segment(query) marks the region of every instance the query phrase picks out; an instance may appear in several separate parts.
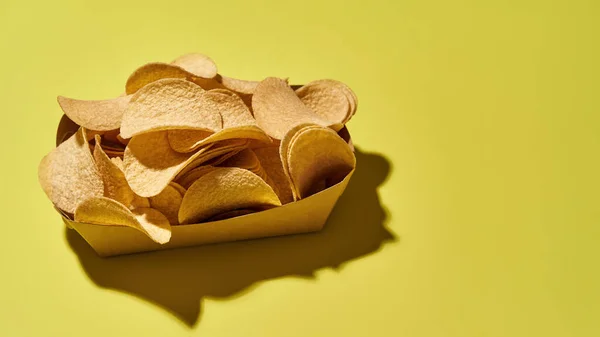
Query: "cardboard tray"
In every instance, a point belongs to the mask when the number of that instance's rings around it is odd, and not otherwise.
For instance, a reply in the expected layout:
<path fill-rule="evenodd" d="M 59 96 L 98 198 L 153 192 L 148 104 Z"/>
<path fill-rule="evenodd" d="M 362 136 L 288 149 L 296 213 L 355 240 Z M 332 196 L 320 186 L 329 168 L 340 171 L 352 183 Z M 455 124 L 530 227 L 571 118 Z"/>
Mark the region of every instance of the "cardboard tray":
<path fill-rule="evenodd" d="M 63 220 L 68 227 L 78 232 L 90 245 L 99 256 L 105 257 L 118 255 L 208 244 L 286 235 L 319 231 L 323 228 L 336 202 L 345 189 L 354 171 L 352 171 L 340 182 L 318 193 L 304 199 L 264 211 L 218 221 L 196 224 L 172 226 L 172 235 L 169 242 L 161 245 L 153 241 L 143 233 L 131 227 L 112 225 L 103 225 L 75 222 L 62 213 Z M 57 133 L 57 144 L 63 141 L 76 125 L 63 117 Z M 352 143 L 348 132 L 346 128 L 339 132 L 352 148 Z"/>

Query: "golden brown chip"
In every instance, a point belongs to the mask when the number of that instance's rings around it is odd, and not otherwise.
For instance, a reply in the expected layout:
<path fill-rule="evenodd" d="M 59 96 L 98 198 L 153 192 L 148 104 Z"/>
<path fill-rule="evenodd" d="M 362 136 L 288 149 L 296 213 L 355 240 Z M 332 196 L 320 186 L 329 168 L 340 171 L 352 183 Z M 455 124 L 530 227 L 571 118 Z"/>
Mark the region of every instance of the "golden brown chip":
<path fill-rule="evenodd" d="M 346 92 L 336 84 L 336 81 L 316 81 L 308 84 L 295 91 L 301 101 L 321 117 L 327 120 L 334 126 L 333 129 L 337 131 L 342 128 L 344 123 L 350 119 L 352 113 L 350 102 L 351 97 L 348 97 Z"/>
<path fill-rule="evenodd" d="M 166 131 L 160 131 L 158 132 L 146 133 L 132 138 L 125 151 L 124 158 L 125 175 L 128 182 L 134 192 L 139 195 L 145 197 L 150 197 L 159 194 L 180 171 L 191 161 L 208 149 L 209 147 L 203 148 L 192 154 L 185 154 L 179 153 L 171 149 Z"/>
<path fill-rule="evenodd" d="M 178 178 L 195 168 L 202 165 L 209 165 L 214 166 L 245 148 L 247 147 L 248 140 L 243 139 L 230 139 L 207 145 L 211 148 L 200 155 L 195 157 L 195 159 L 187 163 L 177 176 Z"/>
<path fill-rule="evenodd" d="M 289 172 L 288 157 L 289 159 L 288 153 L 291 142 L 298 133 L 302 130 L 310 128 L 319 128 L 320 126 L 315 124 L 305 123 L 297 125 L 288 131 L 280 143 L 279 149 L 280 159 L 283 169 L 285 175 L 291 190 L 294 201 L 299 199 L 297 191 L 291 180 Z"/>
<path fill-rule="evenodd" d="M 216 165 L 220 165 L 224 167 L 235 167 L 242 168 L 248 170 L 252 172 L 260 177 L 268 183 L 268 178 L 265 171 L 264 171 L 258 158 L 254 151 L 251 149 L 245 149 L 225 160 L 221 163 Z"/>
<path fill-rule="evenodd" d="M 287 164 L 290 179 L 299 199 L 307 197 L 316 191 L 317 187 L 325 181 L 328 186 L 340 181 L 354 169 L 356 163 L 354 154 L 348 144 L 331 129 L 318 126 L 310 126 L 299 129 L 292 137 L 287 150 Z M 280 146 L 284 147 L 284 141 Z M 284 152 L 280 150 L 282 157 Z"/>
<path fill-rule="evenodd" d="M 212 95 L 193 83 L 179 79 L 161 79 L 145 86 L 134 94 L 126 111 L 123 116 L 121 128 L 121 137 L 128 138 L 144 133 L 172 129 L 192 129 L 216 132 L 221 130 L 223 124 L 221 116 L 221 111 L 224 107 L 215 104 Z"/>
<path fill-rule="evenodd" d="M 254 210 L 246 209 L 238 209 L 230 211 L 219 214 L 207 219 L 206 222 L 210 222 L 223 220 L 241 216 L 253 213 L 255 213 L 255 211 Z"/>
<path fill-rule="evenodd" d="M 170 185 L 178 191 L 182 197 L 184 196 L 186 192 L 186 188 L 185 188 L 179 184 L 175 182 L 172 182 L 168 185 Z"/>
<path fill-rule="evenodd" d="M 183 174 L 206 161 L 237 147 L 242 147 L 246 145 L 246 140 L 230 140 L 208 145 L 199 149 L 193 153 L 184 154 L 176 152 L 170 147 L 166 130 L 138 135 L 132 138 L 125 151 L 124 157 L 125 175 L 129 184 L 134 192 L 139 195 L 145 197 L 155 196 L 163 190 L 179 173 Z M 208 152 L 214 146 L 214 151 Z"/>
<path fill-rule="evenodd" d="M 148 198 L 142 197 L 136 194 L 133 199 L 129 208 L 131 209 L 144 208 L 151 208 L 150 203 Z"/>
<path fill-rule="evenodd" d="M 178 214 L 181 203 L 183 198 L 179 191 L 174 187 L 170 183 L 166 188 L 157 195 L 149 198 L 149 200 L 151 207 L 159 211 L 166 216 L 169 221 L 171 225 L 178 225 Z"/>
<path fill-rule="evenodd" d="M 120 127 L 123 114 L 125 111 L 132 96 L 123 96 L 112 99 L 104 100 L 79 100 L 58 96 L 58 102 L 65 114 L 76 123 L 88 129 L 93 130 L 104 131 L 116 129 Z"/>
<path fill-rule="evenodd" d="M 320 117 L 302 102 L 295 93 L 285 81 L 281 79 L 270 77 L 259 83 L 255 90 L 252 100 L 252 105 L 255 119 L 258 125 L 271 137 L 279 140 L 283 138 L 286 133 L 296 125 L 304 123 L 312 123 L 320 125 L 327 126 L 332 123 Z"/>
<path fill-rule="evenodd" d="M 171 63 L 180 67 L 195 76 L 208 79 L 217 76 L 217 67 L 213 60 L 209 57 L 203 54 L 197 53 L 192 53 L 190 54 L 186 54 L 176 59 Z"/>
<path fill-rule="evenodd" d="M 110 159 L 103 150 L 101 146 L 101 137 L 97 135 L 95 137 L 96 144 L 93 155 L 104 184 L 104 196 L 117 201 L 129 208 L 134 197 L 134 193 L 129 186 L 125 178 L 125 176 L 121 168 Z"/>
<path fill-rule="evenodd" d="M 228 94 L 222 90 L 217 89 L 205 92 L 206 100 L 221 114 L 223 123 L 222 130 L 214 133 L 198 130 L 169 130 L 169 141 L 173 149 L 181 153 L 191 152 L 203 145 L 228 139 L 237 138 L 255 139 L 269 144 L 272 140 L 257 125 L 249 110 L 240 97 L 232 93 Z"/>
<path fill-rule="evenodd" d="M 167 218 L 157 210 L 149 208 L 140 208 L 133 210 L 129 210 L 128 208 L 116 201 L 105 197 L 93 197 L 86 200 L 79 204 L 74 215 L 75 221 L 80 222 L 101 225 L 120 225 L 134 228 L 144 233 L 154 241 L 158 243 L 163 244 L 169 241 L 171 236 L 171 227 Z"/>
<path fill-rule="evenodd" d="M 194 182 L 202 176 L 211 171 L 215 169 L 215 167 L 208 165 L 200 166 L 193 169 L 188 172 L 180 177 L 177 181 L 181 186 L 187 190 Z"/>
<path fill-rule="evenodd" d="M 217 80 L 226 88 L 237 93 L 253 95 L 256 89 L 256 88 L 260 82 L 256 81 L 251 81 L 232 78 L 221 75 L 217 76 Z"/>
<path fill-rule="evenodd" d="M 146 85 L 161 79 L 170 78 L 174 78 L 185 79 L 194 76 L 178 66 L 164 63 L 149 63 L 135 70 L 128 79 L 126 85 L 126 93 L 129 95 L 133 94 Z"/>
<path fill-rule="evenodd" d="M 103 182 L 100 174 L 94 162 L 86 137 L 84 128 L 80 128 L 77 132 L 43 158 L 38 169 L 38 177 L 43 190 L 55 206 L 69 213 L 73 213 L 80 202 L 88 198 L 102 196 L 104 192 Z"/>
<path fill-rule="evenodd" d="M 218 214 L 237 209 L 259 207 L 272 207 L 281 205 L 280 201 L 269 185 L 265 183 L 262 179 L 251 172 L 240 168 L 217 168 L 202 176 L 191 185 L 183 199 L 179 213 L 179 223 L 184 224 L 197 223 Z"/>
<path fill-rule="evenodd" d="M 279 147 L 272 147 L 265 147 L 253 149 L 268 179 L 266 179 L 267 183 L 271 186 L 278 196 L 282 204 L 286 204 L 295 200 L 292 193 L 291 183 L 288 177 L 284 171 L 282 162 L 280 158 Z"/>

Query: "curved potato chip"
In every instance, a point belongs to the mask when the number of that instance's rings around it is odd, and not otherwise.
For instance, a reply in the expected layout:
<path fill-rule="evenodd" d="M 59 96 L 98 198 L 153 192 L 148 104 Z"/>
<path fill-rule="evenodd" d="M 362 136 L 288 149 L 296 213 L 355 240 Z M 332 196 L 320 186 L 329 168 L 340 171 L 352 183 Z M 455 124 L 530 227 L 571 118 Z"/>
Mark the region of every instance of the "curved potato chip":
<path fill-rule="evenodd" d="M 179 173 L 184 174 L 186 170 L 190 170 L 206 161 L 237 147 L 245 146 L 245 140 L 238 140 L 224 141 L 222 144 L 210 144 L 193 153 L 183 154 L 175 151 L 170 147 L 166 130 L 157 132 L 145 133 L 132 138 L 125 151 L 123 159 L 126 179 L 134 192 L 139 195 L 145 197 L 155 196 L 163 190 Z M 207 151 L 214 145 L 214 151 Z"/>
<path fill-rule="evenodd" d="M 182 197 L 184 196 L 186 192 L 186 188 L 185 188 L 179 184 L 175 182 L 172 182 L 168 185 L 170 185 L 178 191 Z"/>
<path fill-rule="evenodd" d="M 256 88 L 260 82 L 256 81 L 251 81 L 232 78 L 220 75 L 216 78 L 225 88 L 238 93 L 251 95 L 255 93 Z"/>
<path fill-rule="evenodd" d="M 326 79 L 321 80 L 313 81 L 295 90 L 298 95 L 300 89 L 304 87 L 318 86 L 331 88 L 335 88 L 342 91 L 348 100 L 349 106 L 349 113 L 347 119 L 343 122 L 344 124 L 349 121 L 351 117 L 355 114 L 357 107 L 357 97 L 355 93 L 345 84 L 336 80 Z"/>
<path fill-rule="evenodd" d="M 281 79 L 270 77 L 259 83 L 255 90 L 252 100 L 252 105 L 257 124 L 262 129 L 271 137 L 279 140 L 283 138 L 286 133 L 296 125 L 304 123 L 312 123 L 320 125 L 327 126 L 332 123 L 320 117 L 302 102 L 295 93 L 285 81 Z"/>
<path fill-rule="evenodd" d="M 57 100 L 63 111 L 68 117 L 76 123 L 88 129 L 92 130 L 105 131 L 117 129 L 120 127 L 123 114 L 127 108 L 131 96 L 121 96 L 113 99 L 103 100 L 81 100 L 73 99 L 61 96 L 58 96 Z"/>
<path fill-rule="evenodd" d="M 327 120 L 332 124 L 339 126 L 338 131 L 351 116 L 351 110 L 349 98 L 346 93 L 342 89 L 331 83 L 331 81 L 326 82 L 322 81 L 316 81 L 308 84 L 295 91 L 303 103 L 310 108 L 321 117 Z"/>
<path fill-rule="evenodd" d="M 206 220 L 206 222 L 210 222 L 223 220 L 232 218 L 249 214 L 253 213 L 257 212 L 256 211 L 248 209 L 237 209 L 231 211 L 225 212 L 214 216 Z"/>
<path fill-rule="evenodd" d="M 38 178 L 43 190 L 55 206 L 69 213 L 73 213 L 80 202 L 88 198 L 102 196 L 104 192 L 103 182 L 100 173 L 95 164 L 86 138 L 85 129 L 81 127 L 78 131 L 67 140 L 61 144 L 42 159 L 39 165 L 38 172 Z"/>
<path fill-rule="evenodd" d="M 209 149 L 207 150 L 199 156 L 197 156 L 192 160 L 186 163 L 185 167 L 180 171 L 176 177 L 176 179 L 182 176 L 191 170 L 199 166 L 209 165 L 213 166 L 217 165 L 228 158 L 234 155 L 241 150 L 247 147 L 247 140 L 241 139 L 230 139 L 206 145 Z"/>
<path fill-rule="evenodd" d="M 239 96 L 231 92 L 228 93 L 223 90 L 217 89 L 205 92 L 205 95 L 208 102 L 217 109 L 222 117 L 222 130 L 215 133 L 211 133 L 200 130 L 169 130 L 169 141 L 172 148 L 177 151 L 182 153 L 191 152 L 203 145 L 218 141 L 235 138 L 241 138 L 254 139 L 269 143 L 272 141 L 267 134 L 257 126 L 256 122 L 249 110 Z"/>
<path fill-rule="evenodd" d="M 284 170 L 279 151 L 279 147 L 271 147 L 254 148 L 253 150 L 257 157 L 263 170 L 268 178 L 265 181 L 271 186 L 278 196 L 282 204 L 286 204 L 295 200 L 292 193 L 291 183 Z"/>
<path fill-rule="evenodd" d="M 214 78 L 217 74 L 217 67 L 213 60 L 209 57 L 203 54 L 197 53 L 191 53 L 179 57 L 170 63 L 180 67 L 195 76 L 203 78 Z"/>
<path fill-rule="evenodd" d="M 221 130 L 222 126 L 221 110 L 226 107 L 220 106 L 214 102 L 213 95 L 193 83 L 179 79 L 161 79 L 146 86 L 134 94 L 126 111 L 123 116 L 121 128 L 121 137 L 128 138 L 144 133 L 172 129 L 196 129 L 215 132 Z"/>
<path fill-rule="evenodd" d="M 125 178 L 125 176 L 121 168 L 112 160 L 104 152 L 101 146 L 101 137 L 98 135 L 95 136 L 96 145 L 93 154 L 98 170 L 102 178 L 104 185 L 104 196 L 117 201 L 127 207 L 129 207 L 134 197 L 134 193 L 129 186 Z"/>
<path fill-rule="evenodd" d="M 163 244 L 169 241 L 171 236 L 171 227 L 167 218 L 158 211 L 150 208 L 139 208 L 132 211 L 123 205 L 114 200 L 103 197 L 96 197 L 85 200 L 77 207 L 74 217 L 75 221 L 93 224 L 104 225 L 120 225 L 134 228 L 141 231 L 157 243 Z"/>
<path fill-rule="evenodd" d="M 168 78 L 172 78 L 185 79 L 194 76 L 178 66 L 165 63 L 155 62 L 157 63 L 149 63 L 140 67 L 133 72 L 128 79 L 126 85 L 126 94 L 129 95 L 136 93 L 138 90 L 147 85 L 158 80 Z"/>
<path fill-rule="evenodd" d="M 146 208 L 151 208 L 150 203 L 148 198 L 142 197 L 136 194 L 135 194 L 133 199 L 129 208 L 131 209 Z"/>
<path fill-rule="evenodd" d="M 170 184 L 166 188 L 157 195 L 149 198 L 150 206 L 165 215 L 171 225 L 178 225 L 178 214 L 181 203 L 183 197 L 177 189 Z"/>
<path fill-rule="evenodd" d="M 176 181 L 181 185 L 181 186 L 187 190 L 192 184 L 202 176 L 209 172 L 217 168 L 209 165 L 204 166 L 200 166 L 193 169 L 188 172 Z"/>
<path fill-rule="evenodd" d="M 289 171 L 288 158 L 289 158 L 288 153 L 291 142 L 298 133 L 302 130 L 310 128 L 320 128 L 321 126 L 314 124 L 308 123 L 304 123 L 295 126 L 287 132 L 282 140 L 281 140 L 279 148 L 280 162 L 282 163 L 283 171 L 285 175 L 291 190 L 293 198 L 293 202 L 299 199 L 297 191 L 290 177 Z"/>
<path fill-rule="evenodd" d="M 240 168 L 216 168 L 201 177 L 193 183 L 187 191 L 183 199 L 179 213 L 179 223 L 184 224 L 197 223 L 218 214 L 237 209 L 243 208 L 281 206 L 281 204 L 277 196 L 270 187 L 262 179 L 251 172 Z"/>
<path fill-rule="evenodd" d="M 294 136 L 289 143 L 287 153 L 287 162 L 290 179 L 299 199 L 304 198 L 315 192 L 314 189 L 324 180 L 332 184 L 339 182 L 349 173 L 353 170 L 356 164 L 356 160 L 354 154 L 348 144 L 331 129 L 317 126 L 301 128 Z"/>
<path fill-rule="evenodd" d="M 226 167 L 235 167 L 242 168 L 248 170 L 252 172 L 268 183 L 268 178 L 265 171 L 264 171 L 258 158 L 254 151 L 251 149 L 244 149 L 233 156 L 223 161 L 220 165 Z M 271 186 L 273 184 L 268 184 Z"/>

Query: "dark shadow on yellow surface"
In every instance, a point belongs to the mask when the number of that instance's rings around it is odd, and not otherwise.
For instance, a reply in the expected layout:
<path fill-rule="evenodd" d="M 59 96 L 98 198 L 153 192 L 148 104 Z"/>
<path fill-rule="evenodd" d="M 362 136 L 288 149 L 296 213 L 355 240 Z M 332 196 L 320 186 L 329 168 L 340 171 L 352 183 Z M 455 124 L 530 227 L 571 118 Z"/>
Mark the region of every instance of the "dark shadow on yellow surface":
<path fill-rule="evenodd" d="M 390 163 L 382 156 L 370 153 L 364 153 L 356 149 L 357 169 L 346 190 L 339 200 L 324 229 L 316 233 L 203 246 L 108 258 L 99 258 L 89 245 L 73 230 L 66 229 L 65 235 L 69 244 L 78 257 L 84 270 L 93 282 L 101 287 L 128 293 L 153 303 L 169 311 L 191 327 L 199 321 L 201 303 L 203 298 L 231 299 L 242 294 L 258 283 L 267 280 L 291 276 L 315 279 L 315 271 L 326 267 L 336 268 L 353 260 L 378 251 L 384 243 L 397 240 L 385 227 L 386 213 L 379 200 L 376 188 L 385 181 L 390 171 Z"/>

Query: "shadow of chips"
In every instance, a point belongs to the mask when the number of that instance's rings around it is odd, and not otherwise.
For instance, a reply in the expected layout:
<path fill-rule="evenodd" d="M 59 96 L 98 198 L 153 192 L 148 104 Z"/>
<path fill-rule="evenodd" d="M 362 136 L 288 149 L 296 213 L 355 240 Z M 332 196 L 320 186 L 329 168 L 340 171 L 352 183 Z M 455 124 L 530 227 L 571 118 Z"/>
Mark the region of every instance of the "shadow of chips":
<path fill-rule="evenodd" d="M 78 257 L 83 268 L 92 281 L 100 287 L 113 289 L 134 295 L 162 307 L 191 327 L 199 321 L 202 298 L 230 299 L 241 295 L 259 282 L 291 276 L 313 279 L 316 271 L 323 268 L 338 268 L 344 264 L 376 252 L 387 242 L 396 241 L 396 237 L 385 226 L 387 215 L 380 202 L 376 188 L 384 182 L 390 171 L 390 163 L 382 156 L 371 153 L 364 153 L 356 148 L 357 169 L 346 190 L 339 200 L 322 231 L 315 233 L 187 248 L 109 258 L 99 258 L 89 245 L 73 230 L 65 229 L 66 238 L 70 246 Z"/>

